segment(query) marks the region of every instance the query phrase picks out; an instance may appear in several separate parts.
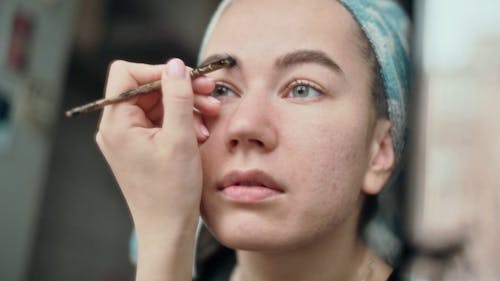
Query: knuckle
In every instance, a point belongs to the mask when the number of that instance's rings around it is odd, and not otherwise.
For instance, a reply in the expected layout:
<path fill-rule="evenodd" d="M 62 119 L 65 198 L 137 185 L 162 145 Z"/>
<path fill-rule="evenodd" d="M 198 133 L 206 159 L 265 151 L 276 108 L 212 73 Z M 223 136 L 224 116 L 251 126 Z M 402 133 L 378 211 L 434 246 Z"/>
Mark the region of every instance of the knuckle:
<path fill-rule="evenodd" d="M 98 146 L 101 150 L 103 150 L 107 147 L 113 147 L 109 145 L 115 141 L 113 140 L 117 139 L 116 134 L 117 133 L 103 126 L 100 126 L 99 130 L 96 132 L 95 137 L 95 141 Z"/>
<path fill-rule="evenodd" d="M 190 95 L 185 95 L 178 93 L 177 94 L 173 94 L 168 97 L 168 101 L 171 102 L 173 102 L 179 104 L 193 104 L 194 100 L 194 98 Z"/>
<path fill-rule="evenodd" d="M 95 141 L 99 150 L 106 161 L 111 164 L 109 161 L 110 161 L 110 153 L 112 153 L 112 151 L 108 148 L 113 147 L 108 144 L 108 141 L 104 135 L 100 131 L 96 133 L 95 137 Z"/>
<path fill-rule="evenodd" d="M 107 145 L 105 143 L 105 138 L 101 132 L 97 132 L 95 136 L 95 141 L 100 152 L 106 157 L 107 153 L 107 148 L 106 150 Z"/>
<path fill-rule="evenodd" d="M 176 84 L 178 85 L 168 85 L 171 86 L 164 90 L 165 98 L 166 99 L 170 102 L 183 103 L 193 103 L 194 99 L 194 94 L 192 89 L 186 85 L 180 84 Z"/>
<path fill-rule="evenodd" d="M 99 148 L 101 148 L 102 150 L 103 142 L 103 137 L 100 131 L 99 131 L 95 134 L 95 138 L 94 139 Z"/>
<path fill-rule="evenodd" d="M 109 64 L 108 69 L 108 73 L 110 73 L 116 71 L 117 69 L 121 69 L 125 67 L 127 64 L 127 62 L 123 60 L 114 60 Z"/>
<path fill-rule="evenodd" d="M 107 141 L 105 136 L 102 131 L 98 131 L 95 136 L 95 141 L 100 150 L 103 151 L 106 146 Z"/>

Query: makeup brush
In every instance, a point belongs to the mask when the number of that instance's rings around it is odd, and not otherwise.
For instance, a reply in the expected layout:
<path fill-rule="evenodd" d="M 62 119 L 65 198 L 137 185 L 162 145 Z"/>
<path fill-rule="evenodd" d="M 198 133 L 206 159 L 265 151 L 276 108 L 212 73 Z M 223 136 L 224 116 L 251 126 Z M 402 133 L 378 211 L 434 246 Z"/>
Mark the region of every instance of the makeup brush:
<path fill-rule="evenodd" d="M 68 117 L 72 117 L 83 113 L 87 113 L 99 110 L 108 105 L 115 104 L 142 95 L 150 93 L 161 88 L 161 81 L 160 80 L 142 85 L 138 87 L 122 93 L 115 97 L 101 99 L 66 111 L 65 115 Z M 208 61 L 200 66 L 195 68 L 190 71 L 190 77 L 193 79 L 216 70 L 228 67 L 228 68 L 233 66 L 237 63 L 230 55 L 218 55 Z"/>

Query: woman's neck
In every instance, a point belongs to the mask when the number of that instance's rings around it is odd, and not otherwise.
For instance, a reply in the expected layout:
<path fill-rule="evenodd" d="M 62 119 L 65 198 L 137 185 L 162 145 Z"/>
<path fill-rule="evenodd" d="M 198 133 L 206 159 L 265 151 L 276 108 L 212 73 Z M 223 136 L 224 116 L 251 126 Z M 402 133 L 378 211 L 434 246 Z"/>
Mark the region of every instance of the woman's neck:
<path fill-rule="evenodd" d="M 356 225 L 346 220 L 347 225 L 340 227 L 341 231 L 336 231 L 335 235 L 330 234 L 316 239 L 305 246 L 288 251 L 278 252 L 265 252 L 237 251 L 237 257 L 238 263 L 230 281 L 267 281 L 286 280 L 290 281 L 299 280 L 338 281 L 365 281 L 386 280 L 391 270 L 385 263 L 372 254 L 356 235 Z"/>

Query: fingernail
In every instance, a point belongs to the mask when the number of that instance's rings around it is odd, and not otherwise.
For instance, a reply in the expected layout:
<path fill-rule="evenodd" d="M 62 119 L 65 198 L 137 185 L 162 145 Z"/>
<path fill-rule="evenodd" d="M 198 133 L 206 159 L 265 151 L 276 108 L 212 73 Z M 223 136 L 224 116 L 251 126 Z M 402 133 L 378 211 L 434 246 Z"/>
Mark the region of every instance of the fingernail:
<path fill-rule="evenodd" d="M 209 132 L 205 125 L 201 124 L 200 125 L 200 130 L 203 135 L 207 137 L 211 134 Z"/>
<path fill-rule="evenodd" d="M 221 103 L 222 102 L 218 99 L 214 97 L 210 96 L 209 95 L 208 100 L 211 104 L 217 105 Z"/>
<path fill-rule="evenodd" d="M 184 78 L 185 76 L 185 66 L 182 60 L 176 58 L 169 60 L 166 66 L 167 70 L 167 74 L 171 77 L 178 78 Z"/>

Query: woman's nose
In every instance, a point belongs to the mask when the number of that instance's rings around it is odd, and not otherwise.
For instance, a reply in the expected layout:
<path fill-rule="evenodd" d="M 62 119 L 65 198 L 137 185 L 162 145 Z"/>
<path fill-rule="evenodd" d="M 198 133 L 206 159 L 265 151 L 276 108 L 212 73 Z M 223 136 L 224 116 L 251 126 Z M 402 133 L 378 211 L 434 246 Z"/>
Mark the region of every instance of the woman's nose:
<path fill-rule="evenodd" d="M 276 146 L 278 141 L 277 124 L 277 113 L 275 108 L 272 103 L 271 97 L 265 94 L 259 93 L 246 93 L 235 106 L 229 114 L 226 130 L 226 145 L 230 151 L 243 150 L 256 150 L 261 152 L 272 151 Z"/>

